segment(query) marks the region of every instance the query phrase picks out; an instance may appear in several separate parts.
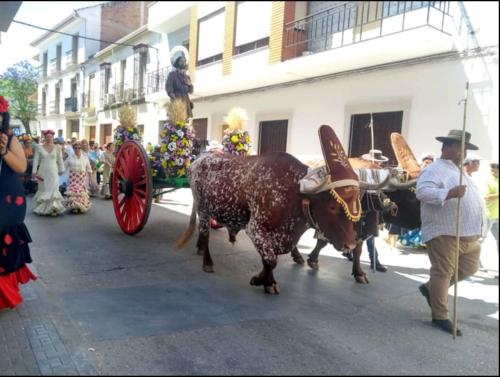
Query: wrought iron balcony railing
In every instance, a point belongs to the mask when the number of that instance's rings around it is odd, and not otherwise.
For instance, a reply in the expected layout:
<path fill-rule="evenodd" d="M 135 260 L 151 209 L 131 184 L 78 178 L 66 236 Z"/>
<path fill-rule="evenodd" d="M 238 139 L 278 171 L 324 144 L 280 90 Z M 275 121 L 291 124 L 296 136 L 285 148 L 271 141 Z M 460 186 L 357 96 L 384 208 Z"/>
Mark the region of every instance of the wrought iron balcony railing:
<path fill-rule="evenodd" d="M 69 98 L 65 98 L 65 112 L 77 112 L 78 110 L 77 101 L 77 97 L 67 97 Z"/>
<path fill-rule="evenodd" d="M 148 72 L 147 77 L 147 82 L 146 93 L 149 94 L 161 92 L 165 90 L 165 84 L 169 71 L 169 67 L 165 67 L 158 70 Z"/>
<path fill-rule="evenodd" d="M 449 15 L 450 1 L 379 1 L 361 2 L 351 1 L 302 18 L 286 24 L 284 28 L 284 59 L 291 58 L 341 47 L 362 41 L 397 33 L 413 28 L 431 24 L 430 19 L 432 11 L 432 26 L 436 27 L 436 13 L 439 18 L 437 29 L 445 33 L 444 22 L 445 16 Z M 391 27 L 390 31 L 384 29 L 384 22 L 398 16 L 397 28 Z M 415 27 L 415 22 L 408 22 L 409 18 L 417 12 L 419 12 L 421 23 Z"/>

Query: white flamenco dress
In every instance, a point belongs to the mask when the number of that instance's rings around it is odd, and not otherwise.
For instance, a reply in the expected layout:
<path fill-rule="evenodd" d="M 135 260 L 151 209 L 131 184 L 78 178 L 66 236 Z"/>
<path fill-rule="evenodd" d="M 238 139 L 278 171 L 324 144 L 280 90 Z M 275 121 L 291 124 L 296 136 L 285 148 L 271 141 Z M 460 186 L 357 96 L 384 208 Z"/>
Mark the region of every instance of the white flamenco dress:
<path fill-rule="evenodd" d="M 33 212 L 39 215 L 45 215 L 58 216 L 66 210 L 63 204 L 64 200 L 59 190 L 59 174 L 62 174 L 64 167 L 61 150 L 58 145 L 55 145 L 49 153 L 42 145 L 36 148 L 33 164 L 33 173 L 40 177 L 38 184 L 38 189 L 34 197 L 35 207 Z"/>

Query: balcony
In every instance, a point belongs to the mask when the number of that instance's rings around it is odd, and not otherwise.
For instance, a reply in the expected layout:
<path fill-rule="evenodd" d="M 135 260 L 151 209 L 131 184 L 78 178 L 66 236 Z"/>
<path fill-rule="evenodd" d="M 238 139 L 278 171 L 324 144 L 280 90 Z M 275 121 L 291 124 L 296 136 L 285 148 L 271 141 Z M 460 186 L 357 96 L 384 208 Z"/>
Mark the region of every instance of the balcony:
<path fill-rule="evenodd" d="M 446 34 L 452 34 L 449 10 L 450 10 L 450 1 L 374 1 L 372 2 L 347 2 L 339 6 L 333 7 L 286 24 L 284 28 L 284 39 L 283 60 L 285 60 L 351 45 L 360 42 L 384 37 L 426 26 Z"/>
<path fill-rule="evenodd" d="M 69 98 L 65 98 L 65 111 L 66 113 L 71 112 L 77 112 L 78 110 L 77 102 L 77 97 L 67 97 Z"/>
<path fill-rule="evenodd" d="M 38 80 L 39 82 L 43 80 L 47 79 L 48 70 L 48 66 L 46 65 L 41 65 L 37 67 L 38 69 Z"/>
<path fill-rule="evenodd" d="M 64 57 L 65 65 L 66 68 L 69 68 L 77 64 L 77 57 L 73 50 L 70 50 L 66 52 Z"/>
<path fill-rule="evenodd" d="M 44 103 L 40 104 L 42 105 L 38 105 L 38 115 L 42 116 L 46 116 L 47 115 L 46 112 L 46 104 Z"/>
<path fill-rule="evenodd" d="M 49 103 L 50 115 L 55 115 L 60 114 L 59 101 L 57 100 L 55 101 L 50 101 Z"/>
<path fill-rule="evenodd" d="M 165 67 L 158 70 L 148 72 L 147 77 L 146 91 L 147 95 L 165 91 L 165 85 L 166 81 L 169 71 L 169 67 Z"/>

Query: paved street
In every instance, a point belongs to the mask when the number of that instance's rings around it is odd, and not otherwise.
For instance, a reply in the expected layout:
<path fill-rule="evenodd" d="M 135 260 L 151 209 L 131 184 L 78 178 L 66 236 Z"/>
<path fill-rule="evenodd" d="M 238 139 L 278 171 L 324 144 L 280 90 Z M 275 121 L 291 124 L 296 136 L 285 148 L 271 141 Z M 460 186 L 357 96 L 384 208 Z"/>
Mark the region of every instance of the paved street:
<path fill-rule="evenodd" d="M 499 375 L 498 278 L 498 256 L 492 238 L 485 242 L 482 259 L 485 270 L 459 285 L 458 318 L 464 337 L 455 339 L 430 326 L 430 309 L 416 287 L 428 278 L 429 262 L 425 251 L 391 251 L 380 236 L 377 242 L 381 260 L 390 270 L 386 273 L 374 273 L 368 270 L 366 250 L 361 256 L 371 284 L 359 285 L 350 275 L 352 265 L 330 246 L 321 253 L 319 271 L 294 264 L 289 255 L 281 256 L 275 274 L 282 294 L 274 296 L 265 295 L 262 288 L 249 286 L 250 277 L 261 269 L 260 259 L 246 235 L 241 232 L 234 247 L 229 243 L 225 230 L 211 231 L 211 250 L 216 273 L 210 274 L 201 271 L 202 259 L 195 252 L 195 236 L 181 252 L 174 249 L 175 241 L 187 226 L 190 209 L 190 191 L 183 189 L 165 196 L 161 204 L 153 206 L 149 220 L 142 232 L 134 236 L 123 235 L 116 222 L 111 202 L 95 198 L 90 213 L 83 215 L 66 214 L 57 218 L 41 218 L 29 213 L 26 221 L 34 241 L 32 245 L 33 269 L 40 279 L 22 288 L 25 301 L 14 311 L 0 311 L 0 375 L 23 374 L 56 374 L 151 375 L 155 374 L 210 375 L 272 374 L 315 375 Z M 313 247 L 312 231 L 307 231 L 298 246 L 305 256 Z"/>

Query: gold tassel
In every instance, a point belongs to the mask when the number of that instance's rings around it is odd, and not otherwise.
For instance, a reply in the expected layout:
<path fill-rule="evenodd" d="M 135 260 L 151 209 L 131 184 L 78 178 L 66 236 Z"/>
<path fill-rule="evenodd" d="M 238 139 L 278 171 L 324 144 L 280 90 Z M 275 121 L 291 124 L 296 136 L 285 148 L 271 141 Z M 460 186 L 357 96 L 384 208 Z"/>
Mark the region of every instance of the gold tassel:
<path fill-rule="evenodd" d="M 333 187 L 330 191 L 331 194 L 338 203 L 341 204 L 348 219 L 354 222 L 358 222 L 361 218 L 361 212 L 360 210 L 359 215 L 353 216 L 355 215 L 352 215 L 347 204 L 340 196 L 335 190 Z M 361 210 L 361 203 L 359 197 L 356 201 L 355 205 L 357 204 Z"/>

